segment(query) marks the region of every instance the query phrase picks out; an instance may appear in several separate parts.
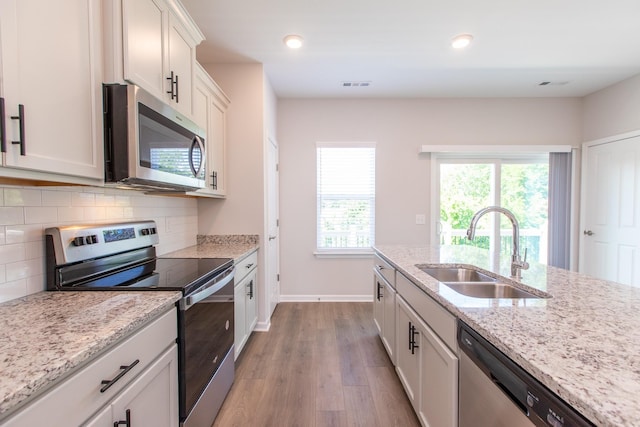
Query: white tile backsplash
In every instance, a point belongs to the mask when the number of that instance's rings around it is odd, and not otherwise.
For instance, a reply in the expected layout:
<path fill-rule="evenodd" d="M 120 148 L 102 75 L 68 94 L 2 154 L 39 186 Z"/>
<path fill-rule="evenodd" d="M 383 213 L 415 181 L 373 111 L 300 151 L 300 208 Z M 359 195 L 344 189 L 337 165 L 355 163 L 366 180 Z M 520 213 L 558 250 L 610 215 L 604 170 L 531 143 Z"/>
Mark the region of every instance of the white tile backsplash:
<path fill-rule="evenodd" d="M 17 207 L 0 207 L 0 225 L 5 225 L 24 224 L 24 209 Z"/>
<path fill-rule="evenodd" d="M 4 202 L 5 206 L 42 206 L 42 198 L 40 190 L 36 190 L 24 188 L 4 188 Z"/>
<path fill-rule="evenodd" d="M 34 187 L 0 186 L 0 302 L 7 301 L 45 290 L 46 286 L 44 270 L 45 266 L 44 229 L 51 226 L 98 222 L 140 220 L 155 220 L 158 225 L 160 242 L 156 249 L 159 255 L 196 244 L 198 217 L 197 200 L 192 198 L 149 196 L 139 192 L 106 188 L 80 187 Z"/>

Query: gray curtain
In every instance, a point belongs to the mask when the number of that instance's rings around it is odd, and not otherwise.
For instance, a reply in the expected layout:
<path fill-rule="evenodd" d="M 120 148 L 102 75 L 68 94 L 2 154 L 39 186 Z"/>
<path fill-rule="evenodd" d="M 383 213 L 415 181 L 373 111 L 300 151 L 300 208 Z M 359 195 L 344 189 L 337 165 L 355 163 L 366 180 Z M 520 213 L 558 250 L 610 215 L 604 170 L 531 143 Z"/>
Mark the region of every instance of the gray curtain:
<path fill-rule="evenodd" d="M 549 204 L 548 227 L 548 265 L 554 266 L 566 269 L 570 269 L 570 234 L 571 220 L 570 216 L 571 212 L 571 170 L 572 164 L 571 153 L 550 153 L 549 158 L 549 191 L 548 200 Z"/>

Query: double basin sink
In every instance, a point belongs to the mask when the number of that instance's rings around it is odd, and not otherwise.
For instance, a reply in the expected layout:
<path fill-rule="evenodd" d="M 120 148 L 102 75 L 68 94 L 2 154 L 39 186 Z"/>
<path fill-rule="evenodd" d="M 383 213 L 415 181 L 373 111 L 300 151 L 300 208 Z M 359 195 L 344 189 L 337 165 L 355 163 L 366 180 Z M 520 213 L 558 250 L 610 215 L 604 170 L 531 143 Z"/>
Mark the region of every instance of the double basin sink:
<path fill-rule="evenodd" d="M 421 265 L 417 265 L 421 270 L 453 290 L 464 295 L 477 298 L 546 298 L 543 296 L 539 296 L 525 290 L 521 289 L 498 278 L 494 278 L 474 269 L 468 268 L 444 267 L 432 267 Z"/>

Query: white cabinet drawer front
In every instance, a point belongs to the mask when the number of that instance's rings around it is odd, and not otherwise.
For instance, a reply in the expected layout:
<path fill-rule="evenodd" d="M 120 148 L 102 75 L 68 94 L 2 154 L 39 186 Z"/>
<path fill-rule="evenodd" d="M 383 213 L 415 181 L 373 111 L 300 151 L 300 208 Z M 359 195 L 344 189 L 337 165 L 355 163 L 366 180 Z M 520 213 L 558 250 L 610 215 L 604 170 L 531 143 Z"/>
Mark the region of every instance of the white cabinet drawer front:
<path fill-rule="evenodd" d="M 375 255 L 374 260 L 374 269 L 379 272 L 392 287 L 396 288 L 396 269 L 392 266 L 385 260 L 378 255 Z"/>
<path fill-rule="evenodd" d="M 23 426 L 28 427 L 45 425 L 49 427 L 79 425 L 110 401 L 132 380 L 147 367 L 166 349 L 175 342 L 177 335 L 177 318 L 175 309 L 161 316 L 150 324 L 89 364 L 27 406 L 7 422 L 6 427 Z M 113 380 L 120 376 L 107 390 L 100 392 L 107 386 L 101 381 Z"/>
<path fill-rule="evenodd" d="M 246 257 L 237 263 L 236 262 L 236 267 L 235 284 L 239 283 L 253 268 L 257 267 L 258 260 L 257 255 L 257 251 L 254 251 Z"/>
<path fill-rule="evenodd" d="M 455 317 L 403 275 L 398 273 L 396 279 L 396 288 L 398 293 L 405 299 L 418 314 L 436 333 L 446 344 L 451 349 L 456 349 L 456 322 Z"/>

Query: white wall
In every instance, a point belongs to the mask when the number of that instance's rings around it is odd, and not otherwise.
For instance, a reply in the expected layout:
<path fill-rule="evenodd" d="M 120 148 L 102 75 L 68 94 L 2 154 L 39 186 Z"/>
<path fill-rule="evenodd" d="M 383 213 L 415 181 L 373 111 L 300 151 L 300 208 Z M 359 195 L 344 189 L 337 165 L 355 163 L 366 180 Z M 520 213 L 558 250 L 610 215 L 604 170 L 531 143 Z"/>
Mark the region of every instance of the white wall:
<path fill-rule="evenodd" d="M 280 145 L 281 292 L 284 299 L 356 299 L 371 296 L 371 259 L 318 259 L 314 257 L 316 231 L 316 171 L 315 142 L 320 141 L 372 141 L 377 143 L 376 182 L 376 243 L 427 243 L 429 232 L 429 156 L 417 154 L 421 144 L 567 144 L 578 145 L 581 141 L 581 100 L 574 98 L 550 99 L 531 99 L 377 99 L 341 100 L 333 99 L 281 99 L 278 105 L 278 138 Z M 414 216 L 419 213 L 427 214 L 427 225 L 416 225 Z"/>
<path fill-rule="evenodd" d="M 87 187 L 30 187 L 0 186 L 0 302 L 45 290 L 44 228 L 57 225 L 153 219 L 157 222 L 161 242 L 157 247 L 158 254 L 162 254 L 196 244 L 198 207 L 194 199 L 171 197 L 147 196 L 140 192 Z"/>
<path fill-rule="evenodd" d="M 263 235 L 263 139 L 264 131 L 263 108 L 263 72 L 261 64 L 203 64 L 204 67 L 231 100 L 227 114 L 227 161 L 226 174 L 228 196 L 224 199 L 201 199 L 198 204 L 199 208 L 199 234 L 250 234 Z"/>
<path fill-rule="evenodd" d="M 227 156 L 226 160 L 227 198 L 222 200 L 202 199 L 198 201 L 198 229 L 200 234 L 258 234 L 260 246 L 264 248 L 266 215 L 265 204 L 265 139 L 268 134 L 275 135 L 276 97 L 268 81 L 265 77 L 262 64 L 211 64 L 203 66 L 231 100 L 227 115 Z M 258 300 L 260 304 L 258 308 L 258 328 L 263 329 L 268 328 L 270 315 L 269 302 L 266 296 L 266 259 L 264 250 L 258 250 Z"/>
<path fill-rule="evenodd" d="M 587 96 L 583 100 L 584 115 L 583 120 L 583 141 L 590 141 L 638 130 L 640 129 L 640 74 L 624 81 Z"/>

